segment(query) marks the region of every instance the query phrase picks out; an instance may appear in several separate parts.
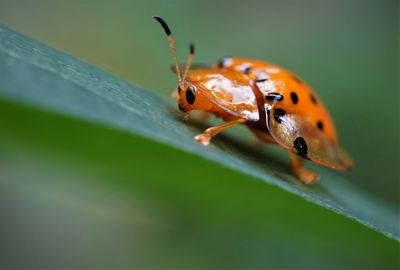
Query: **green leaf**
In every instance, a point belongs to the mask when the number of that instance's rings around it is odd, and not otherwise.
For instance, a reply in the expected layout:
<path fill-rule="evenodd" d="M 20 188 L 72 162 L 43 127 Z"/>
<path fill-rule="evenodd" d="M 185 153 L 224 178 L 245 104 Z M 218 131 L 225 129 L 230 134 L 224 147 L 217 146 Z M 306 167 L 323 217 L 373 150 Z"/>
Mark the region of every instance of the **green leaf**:
<path fill-rule="evenodd" d="M 344 215 L 382 233 L 391 238 L 400 240 L 398 217 L 395 206 L 386 204 L 369 194 L 364 193 L 341 176 L 328 170 L 320 169 L 321 179 L 318 185 L 311 187 L 305 186 L 292 176 L 286 166 L 275 160 L 272 156 L 256 150 L 245 143 L 229 137 L 225 137 L 209 147 L 203 147 L 194 141 L 193 136 L 200 131 L 192 126 L 183 123 L 173 114 L 175 105 L 165 98 L 130 84 L 92 66 L 4 27 L 0 27 L 0 94 L 3 98 L 34 105 L 64 114 L 104 124 L 152 139 L 198 155 L 276 186 L 312 202 Z"/>

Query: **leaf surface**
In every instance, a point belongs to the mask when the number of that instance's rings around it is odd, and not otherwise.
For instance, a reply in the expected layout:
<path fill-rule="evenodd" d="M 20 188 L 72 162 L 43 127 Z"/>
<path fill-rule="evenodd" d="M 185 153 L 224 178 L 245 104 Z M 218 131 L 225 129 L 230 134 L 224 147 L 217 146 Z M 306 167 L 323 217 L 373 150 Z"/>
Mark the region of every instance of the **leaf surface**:
<path fill-rule="evenodd" d="M 392 238 L 400 240 L 399 219 L 396 207 L 381 201 L 348 182 L 344 177 L 324 169 L 319 169 L 321 180 L 318 185 L 311 187 L 305 186 L 292 176 L 286 166 L 279 163 L 271 156 L 255 150 L 244 142 L 224 136 L 214 144 L 206 148 L 193 141 L 193 136 L 200 131 L 194 127 L 181 122 L 174 113 L 176 107 L 168 99 L 117 78 L 103 71 L 0 25 L 0 97 L 32 105 L 75 117 L 104 124 L 152 139 L 198 155 L 276 186 L 359 222 Z"/>

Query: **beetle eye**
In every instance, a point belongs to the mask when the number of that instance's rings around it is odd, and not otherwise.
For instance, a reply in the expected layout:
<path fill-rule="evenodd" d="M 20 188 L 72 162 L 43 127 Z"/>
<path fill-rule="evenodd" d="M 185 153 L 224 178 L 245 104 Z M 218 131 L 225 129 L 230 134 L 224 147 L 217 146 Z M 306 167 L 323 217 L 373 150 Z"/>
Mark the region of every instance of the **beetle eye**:
<path fill-rule="evenodd" d="M 186 99 L 188 103 L 188 104 L 192 105 L 195 101 L 195 92 L 196 90 L 194 86 L 189 86 L 186 91 Z"/>

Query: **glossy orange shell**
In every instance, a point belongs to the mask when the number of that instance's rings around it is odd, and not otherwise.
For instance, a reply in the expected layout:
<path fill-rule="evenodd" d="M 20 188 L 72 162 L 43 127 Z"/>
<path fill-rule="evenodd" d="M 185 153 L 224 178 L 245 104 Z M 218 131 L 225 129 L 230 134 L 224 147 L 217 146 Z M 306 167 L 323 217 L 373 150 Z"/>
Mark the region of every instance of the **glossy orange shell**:
<path fill-rule="evenodd" d="M 319 121 L 322 123 L 325 135 L 331 140 L 335 142 L 337 141 L 337 137 L 334 125 L 329 114 L 321 100 L 317 96 L 313 90 L 303 81 L 293 73 L 279 66 L 269 63 L 260 61 L 237 58 L 230 58 L 229 62 L 224 64 L 227 66 L 225 68 L 232 71 L 242 70 L 246 67 L 250 67 L 249 74 L 250 78 L 254 80 L 265 77 L 266 81 L 257 83 L 258 87 L 263 92 L 264 97 L 271 93 L 279 93 L 284 97 L 283 100 L 278 102 L 277 105 L 280 108 L 284 108 L 287 113 L 299 115 L 308 119 L 317 126 Z M 297 97 L 297 102 L 295 105 L 291 97 L 291 93 L 294 93 Z"/>
<path fill-rule="evenodd" d="M 261 93 L 262 101 L 265 107 L 265 113 L 272 114 L 265 117 L 267 121 L 266 125 L 272 140 L 280 146 L 322 165 L 338 170 L 346 170 L 351 167 L 351 159 L 339 148 L 335 128 L 330 116 L 322 102 L 308 85 L 291 72 L 283 68 L 273 64 L 261 61 L 238 58 L 225 58 L 213 66 L 209 67 L 200 67 L 194 68 L 189 71 L 185 85 L 192 85 L 196 87 L 196 102 L 191 105 L 186 104 L 182 95 L 180 99 L 180 106 L 185 110 L 203 110 L 213 113 L 225 120 L 237 118 L 243 118 L 250 122 L 256 122 L 260 120 L 259 114 L 258 101 L 249 81 L 254 82 Z M 305 138 L 307 151 L 303 154 L 294 142 L 298 137 Z M 271 99 L 279 96 L 279 100 Z M 284 117 L 279 118 L 282 113 Z"/>
<path fill-rule="evenodd" d="M 233 72 L 229 70 L 222 70 L 216 67 L 205 68 L 191 70 L 188 75 L 187 81 L 195 85 L 199 93 L 205 97 L 207 101 L 211 101 L 214 105 L 218 107 L 213 109 L 223 108 L 224 112 L 236 117 L 244 118 L 249 121 L 259 121 L 258 110 L 256 103 L 256 98 L 248 82 L 248 78 L 245 74 L 238 72 Z M 208 106 L 197 101 L 197 109 L 201 109 Z M 226 120 L 228 116 L 220 113 L 220 117 Z"/>

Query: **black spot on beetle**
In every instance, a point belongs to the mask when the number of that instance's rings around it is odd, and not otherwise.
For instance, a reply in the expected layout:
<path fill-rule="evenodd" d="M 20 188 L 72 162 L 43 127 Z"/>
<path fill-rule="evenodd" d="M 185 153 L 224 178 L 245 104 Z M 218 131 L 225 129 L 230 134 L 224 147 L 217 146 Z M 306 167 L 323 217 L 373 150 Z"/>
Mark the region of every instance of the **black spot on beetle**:
<path fill-rule="evenodd" d="M 294 140 L 293 144 L 296 150 L 297 150 L 297 154 L 307 159 L 308 147 L 303 137 L 298 137 Z"/>
<path fill-rule="evenodd" d="M 323 127 L 323 122 L 322 121 L 318 121 L 317 124 L 318 129 L 322 131 L 324 126 Z"/>
<path fill-rule="evenodd" d="M 310 98 L 312 102 L 312 103 L 317 104 L 317 99 L 314 94 L 310 94 Z"/>
<path fill-rule="evenodd" d="M 275 109 L 274 112 L 274 118 L 276 122 L 281 123 L 282 123 L 282 121 L 286 113 L 285 110 L 281 109 Z"/>
<path fill-rule="evenodd" d="M 251 67 L 250 66 L 246 66 L 246 68 L 245 66 L 243 70 L 244 74 L 248 75 L 250 73 L 251 69 Z"/>
<path fill-rule="evenodd" d="M 242 72 L 247 75 L 250 73 L 251 69 L 251 65 L 249 64 L 243 64 L 241 65 L 236 67 L 236 70 L 240 72 Z"/>
<path fill-rule="evenodd" d="M 261 75 L 262 76 L 257 76 L 256 81 L 258 83 L 264 82 L 268 80 L 268 77 Z"/>
<path fill-rule="evenodd" d="M 284 96 L 280 94 L 276 93 L 270 93 L 266 96 L 266 100 L 271 101 L 282 101 L 284 98 Z"/>
<path fill-rule="evenodd" d="M 189 86 L 186 91 L 186 100 L 188 103 L 188 104 L 192 105 L 195 101 L 195 87 L 191 86 Z"/>
<path fill-rule="evenodd" d="M 178 93 L 180 94 L 182 90 L 179 85 L 178 87 Z"/>
<path fill-rule="evenodd" d="M 184 110 L 183 106 L 179 103 L 178 102 L 178 106 L 179 110 L 183 112 Z"/>
<path fill-rule="evenodd" d="M 296 93 L 295 92 L 291 92 L 290 95 L 291 99 L 293 103 L 293 104 L 297 104 L 299 100 L 298 101 L 298 97 Z"/>

